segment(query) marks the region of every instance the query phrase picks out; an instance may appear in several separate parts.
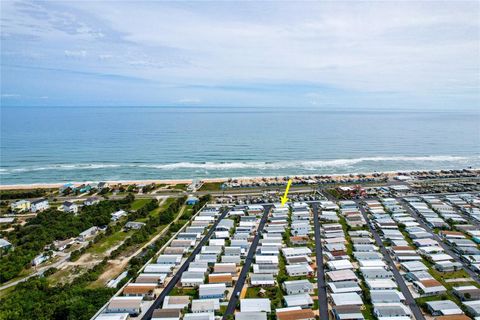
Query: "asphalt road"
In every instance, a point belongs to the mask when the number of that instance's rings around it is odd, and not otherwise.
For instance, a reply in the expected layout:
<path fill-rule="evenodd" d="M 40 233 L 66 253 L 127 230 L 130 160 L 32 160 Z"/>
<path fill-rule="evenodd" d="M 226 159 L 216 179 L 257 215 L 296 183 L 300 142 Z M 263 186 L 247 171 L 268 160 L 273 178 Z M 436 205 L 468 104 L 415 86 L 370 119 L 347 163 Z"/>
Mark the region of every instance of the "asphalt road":
<path fill-rule="evenodd" d="M 434 240 L 438 241 L 440 246 L 443 248 L 446 253 L 450 255 L 458 262 L 462 263 L 464 269 L 476 282 L 480 284 L 480 277 L 472 270 L 462 261 L 457 253 L 456 253 L 445 243 L 443 241 L 424 221 L 420 215 L 414 210 L 401 198 L 397 198 L 397 201 L 399 201 L 407 212 L 413 217 L 414 217 L 421 227 L 422 227 L 433 235 Z"/>
<path fill-rule="evenodd" d="M 318 203 L 312 203 L 312 206 L 314 218 L 315 240 L 316 261 L 317 267 L 317 288 L 318 296 L 319 316 L 320 320 L 329 320 L 326 286 L 324 275 L 325 274 L 324 269 L 323 256 L 321 240 L 320 231 L 320 225 L 318 215 Z"/>
<path fill-rule="evenodd" d="M 268 218 L 268 214 L 273 206 L 271 205 L 264 205 L 264 212 L 259 224 L 256 234 L 252 243 L 250 247 L 244 264 L 234 288 L 231 296 L 226 310 L 223 317 L 223 320 L 226 320 L 228 315 L 234 314 L 239 298 L 240 293 L 243 287 L 245 282 L 252 263 L 254 255 L 256 254 L 256 250 L 264 227 L 266 223 Z"/>
<path fill-rule="evenodd" d="M 399 272 L 393 260 L 383 245 L 383 243 L 378 233 L 375 228 L 370 225 L 370 221 L 365 210 L 358 200 L 356 202 L 375 240 L 377 245 L 380 249 L 382 254 L 390 267 L 390 268 L 399 287 L 406 300 L 406 303 L 410 308 L 416 320 L 425 320 L 425 318 L 419 307 L 414 299 L 403 278 Z"/>
<path fill-rule="evenodd" d="M 210 238 L 215 230 L 216 227 L 221 220 L 224 219 L 228 212 L 228 209 L 223 209 L 223 211 L 219 217 L 215 222 L 208 232 L 202 239 L 199 243 L 195 248 L 192 253 L 168 283 L 147 311 L 143 315 L 141 319 L 144 320 L 149 320 L 152 316 L 155 309 L 160 308 L 163 303 L 165 297 L 170 293 L 181 278 L 182 274 L 186 271 L 189 265 L 194 259 L 196 255 L 200 252 L 202 248 Z"/>

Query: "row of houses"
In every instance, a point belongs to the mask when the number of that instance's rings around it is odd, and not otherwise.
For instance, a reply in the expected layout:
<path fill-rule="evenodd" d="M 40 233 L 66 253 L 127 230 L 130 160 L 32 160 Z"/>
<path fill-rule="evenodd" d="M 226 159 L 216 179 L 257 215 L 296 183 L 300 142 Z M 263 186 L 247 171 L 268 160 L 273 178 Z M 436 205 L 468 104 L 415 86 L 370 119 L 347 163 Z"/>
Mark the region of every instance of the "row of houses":
<path fill-rule="evenodd" d="M 462 268 L 462 264 L 455 260 L 455 258 L 446 252 L 430 231 L 422 227 L 418 221 L 407 212 L 400 202 L 393 198 L 386 198 L 379 200 L 366 201 L 366 205 L 375 226 L 388 246 L 387 251 L 396 263 L 402 275 L 407 282 L 408 287 L 414 297 L 419 298 L 429 297 L 424 306 L 431 316 L 442 316 L 442 319 L 468 319 L 460 307 L 451 299 L 445 298 L 448 290 L 442 280 L 434 277 L 430 268 L 443 273 L 453 272 Z M 415 198 L 407 198 L 408 204 L 423 217 L 420 212 L 424 213 L 431 218 L 430 222 L 439 225 L 443 225 L 442 220 L 449 227 L 442 216 L 431 216 L 431 211 L 437 214 L 430 206 L 426 207 Z M 458 290 L 458 293 L 470 286 L 453 286 L 453 291 Z M 436 207 L 447 215 L 448 209 L 437 203 Z M 447 234 L 452 231 L 440 231 Z"/>
<path fill-rule="evenodd" d="M 398 319 L 409 319 L 412 311 L 405 304 L 405 297 L 398 289 L 398 285 L 395 281 L 393 274 L 389 269 L 370 232 L 366 230 L 365 221 L 354 201 L 340 201 L 338 211 L 346 225 L 350 226 L 346 216 L 361 215 L 362 219 L 355 220 L 365 222 L 352 227 L 349 232 L 344 232 L 344 226 L 339 223 L 322 224 L 321 233 L 325 264 L 328 270 L 326 276 L 329 298 L 333 316 L 337 319 L 364 319 L 362 311 L 365 305 L 371 304 L 371 309 L 375 317 L 379 319 L 393 318 Z M 331 239 L 335 239 L 333 245 Z"/>
<path fill-rule="evenodd" d="M 164 286 L 170 281 L 202 238 L 208 229 L 220 214 L 219 208 L 214 206 L 207 206 L 198 213 L 189 225 L 179 232 L 159 254 L 157 257 L 145 265 L 134 281 L 128 283 L 123 289 L 120 296 L 116 296 L 111 299 L 103 312 L 95 319 L 107 319 L 111 316 L 128 317 L 136 317 L 146 310 L 161 291 Z M 170 304 L 180 309 L 163 315 L 172 317 L 183 309 L 182 305 L 190 305 L 190 296 L 187 303 L 185 297 L 167 297 L 165 300 L 166 305 Z M 199 262 L 198 259 L 195 263 L 198 269 L 203 268 L 208 269 L 208 262 Z M 112 214 L 119 217 L 123 216 L 121 212 Z M 155 314 L 158 314 L 157 309 Z"/>
<path fill-rule="evenodd" d="M 33 201 L 27 200 L 19 200 L 12 203 L 10 205 L 11 210 L 18 213 L 30 212 L 35 213 L 41 212 L 50 208 L 50 204 L 48 199 L 42 198 Z M 92 196 L 87 198 L 88 199 L 83 200 L 81 204 L 73 201 L 64 201 L 57 209 L 61 211 L 77 214 L 82 205 L 85 206 L 90 206 L 96 204 L 100 202 L 100 198 Z"/>
<path fill-rule="evenodd" d="M 311 249 L 305 245 L 309 242 L 312 231 L 311 226 L 311 211 L 307 203 L 292 203 L 288 208 L 276 204 L 270 213 L 254 257 L 255 261 L 252 267 L 252 271 L 249 275 L 249 287 L 246 291 L 259 289 L 257 298 L 240 298 L 240 312 L 235 313 L 236 320 L 252 319 L 263 320 L 274 317 L 281 320 L 313 320 L 315 315 L 312 309 L 313 305 L 313 300 L 311 296 L 314 292 L 313 276 L 316 268 Z M 275 287 L 282 292 L 282 298 L 281 305 L 272 305 L 270 297 L 264 297 L 266 293 L 265 287 Z M 281 273 L 283 282 L 279 283 L 278 278 Z"/>
<path fill-rule="evenodd" d="M 462 212 L 467 215 L 476 222 L 480 222 L 480 195 L 471 193 L 463 193 L 465 194 L 452 195 L 448 195 L 444 197 L 447 202 L 451 204 Z"/>

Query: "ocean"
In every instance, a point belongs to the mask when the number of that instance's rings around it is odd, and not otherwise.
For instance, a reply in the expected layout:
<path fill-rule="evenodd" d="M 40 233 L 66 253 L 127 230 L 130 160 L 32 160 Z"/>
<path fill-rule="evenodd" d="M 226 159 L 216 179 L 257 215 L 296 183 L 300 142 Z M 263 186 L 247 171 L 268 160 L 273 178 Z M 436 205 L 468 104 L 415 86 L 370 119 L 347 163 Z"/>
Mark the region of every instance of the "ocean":
<path fill-rule="evenodd" d="M 315 108 L 246 108 L 188 107 L 59 107 L 37 108 L 1 107 L 0 181 L 1 185 L 79 181 L 162 179 L 294 175 L 308 175 L 384 171 L 480 167 L 480 113 L 472 111 L 452 111 L 324 110 Z"/>

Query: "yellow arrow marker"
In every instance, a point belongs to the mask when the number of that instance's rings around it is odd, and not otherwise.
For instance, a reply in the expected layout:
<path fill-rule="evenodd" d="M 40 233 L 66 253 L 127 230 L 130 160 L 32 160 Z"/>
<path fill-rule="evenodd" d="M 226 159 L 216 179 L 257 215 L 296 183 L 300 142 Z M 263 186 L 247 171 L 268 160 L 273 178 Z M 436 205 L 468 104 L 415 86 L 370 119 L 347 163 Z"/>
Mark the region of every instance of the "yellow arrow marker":
<path fill-rule="evenodd" d="M 286 189 L 283 197 L 281 197 L 281 206 L 283 207 L 286 203 L 288 201 L 288 197 L 287 197 L 291 183 L 292 183 L 292 181 L 290 178 L 289 181 L 288 181 Z"/>

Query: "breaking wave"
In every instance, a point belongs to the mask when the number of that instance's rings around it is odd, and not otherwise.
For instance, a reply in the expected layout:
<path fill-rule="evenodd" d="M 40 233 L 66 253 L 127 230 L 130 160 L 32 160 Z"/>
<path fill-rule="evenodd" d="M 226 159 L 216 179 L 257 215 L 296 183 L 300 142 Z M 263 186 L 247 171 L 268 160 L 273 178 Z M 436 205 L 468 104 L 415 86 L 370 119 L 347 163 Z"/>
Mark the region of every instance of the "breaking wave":
<path fill-rule="evenodd" d="M 365 157 L 349 159 L 316 160 L 302 161 L 295 160 L 289 161 L 254 161 L 250 162 L 246 161 L 242 162 L 182 162 L 161 164 L 137 163 L 119 163 L 115 164 L 107 163 L 100 163 L 56 164 L 34 167 L 10 168 L 0 168 L 0 174 L 12 174 L 25 172 L 46 171 L 94 170 L 106 169 L 139 168 L 162 170 L 167 171 L 182 170 L 202 170 L 219 171 L 248 169 L 257 170 L 273 170 L 290 169 L 294 168 L 306 170 L 313 170 L 327 168 L 346 168 L 365 163 L 374 162 L 375 164 L 383 162 L 387 163 L 398 162 L 402 164 L 432 162 L 445 163 L 464 165 L 476 164 L 480 160 L 480 156 L 474 156 L 470 157 L 458 156 L 441 155 L 437 156 L 393 156 Z"/>

